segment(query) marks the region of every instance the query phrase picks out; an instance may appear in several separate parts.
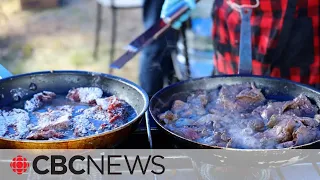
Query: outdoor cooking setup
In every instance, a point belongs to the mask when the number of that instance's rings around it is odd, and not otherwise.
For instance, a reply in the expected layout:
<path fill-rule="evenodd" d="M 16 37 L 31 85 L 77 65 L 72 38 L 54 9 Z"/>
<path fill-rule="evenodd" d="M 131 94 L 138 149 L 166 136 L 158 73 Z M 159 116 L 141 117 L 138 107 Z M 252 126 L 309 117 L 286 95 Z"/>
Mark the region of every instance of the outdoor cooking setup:
<path fill-rule="evenodd" d="M 174 113 L 184 105 L 182 101 L 189 101 L 189 95 L 196 91 L 208 91 L 221 88 L 222 84 L 229 87 L 222 87 L 226 94 L 213 97 L 224 101 L 234 95 L 235 101 L 252 105 L 244 108 L 251 108 L 250 112 L 254 113 L 254 109 L 260 107 L 254 103 L 264 104 L 266 100 L 273 99 L 264 110 L 267 111 L 272 102 L 294 101 L 283 104 L 283 110 L 277 115 L 288 115 L 288 118 L 301 118 L 294 121 L 299 124 L 292 128 L 305 127 L 301 132 L 296 131 L 291 135 L 279 141 L 288 143 L 282 144 L 283 148 L 303 148 L 318 147 L 318 132 L 314 130 L 318 127 L 318 123 L 310 123 L 317 120 L 318 108 L 320 104 L 320 92 L 308 86 L 287 80 L 252 75 L 252 53 L 246 50 L 251 48 L 250 8 L 241 8 L 240 13 L 243 20 L 241 25 L 240 40 L 240 61 L 237 75 L 226 75 L 193 79 L 177 83 L 164 88 L 154 95 L 149 102 L 149 97 L 140 87 L 127 80 L 106 74 L 80 71 L 63 71 L 37 72 L 13 76 L 8 70 L 1 66 L 1 107 L 12 106 L 18 102 L 24 102 L 32 97 L 37 99 L 32 99 L 26 102 L 24 109 L 32 113 L 35 109 L 29 111 L 26 105 L 38 101 L 42 106 L 46 100 L 54 97 L 46 97 L 48 92 L 65 95 L 70 101 L 85 103 L 89 106 L 95 106 L 97 110 L 90 113 L 97 114 L 104 110 L 108 111 L 108 116 L 99 116 L 103 118 L 109 118 L 110 124 L 100 125 L 103 129 L 107 126 L 109 130 L 105 132 L 101 131 L 83 137 L 81 133 L 85 134 L 92 130 L 76 126 L 74 132 L 77 136 L 70 139 L 62 138 L 51 141 L 47 140 L 60 135 L 45 134 L 49 137 L 37 134 L 26 139 L 20 137 L 8 138 L 14 135 L 1 138 L 0 145 L 4 148 L 105 148 L 114 147 L 127 138 L 137 127 L 142 118 L 145 119 L 136 132 L 140 134 L 148 133 L 148 147 L 158 146 L 152 142 L 152 132 L 168 134 L 170 139 L 174 139 L 174 145 L 183 144 L 181 148 L 205 148 L 248 149 L 272 149 L 276 147 L 267 145 L 259 146 L 253 145 L 248 147 L 241 145 L 230 145 L 232 137 L 224 137 L 226 144 L 213 144 L 202 142 L 195 142 L 196 133 L 191 131 L 186 134 L 186 129 L 182 129 L 180 133 L 165 126 L 165 124 L 170 125 L 169 119 L 186 118 L 195 113 L 201 116 L 207 114 L 203 112 L 190 111 L 188 116 L 179 117 L 179 113 Z M 147 45 L 160 36 L 170 27 L 172 23 L 188 10 L 187 4 L 182 1 L 173 8 L 168 18 L 161 20 L 133 41 L 128 47 L 128 51 L 111 65 L 112 68 L 121 68 Z M 112 124 L 121 114 L 119 109 L 112 109 L 120 105 L 111 104 L 119 98 L 134 109 L 136 114 L 128 122 L 117 125 Z M 244 107 L 233 107 L 231 100 L 222 104 L 216 104 L 233 112 L 237 112 L 240 119 L 244 116 L 244 112 L 249 113 L 240 109 Z M 50 124 L 28 128 L 32 130 L 37 129 L 42 133 L 47 133 L 47 129 L 54 126 L 60 128 L 62 123 L 54 124 Z M 204 105 L 210 105 L 209 96 L 198 94 L 197 100 L 203 101 Z M 96 119 L 100 117 L 86 115 L 72 120 L 75 124 L 79 120 Z M 263 110 L 260 115 L 264 118 L 276 121 L 268 128 L 273 128 L 280 120 L 274 120 L 275 117 L 268 117 Z M 303 140 L 303 130 L 315 136 L 309 140 Z M 191 126 L 196 129 L 188 119 L 181 122 L 183 126 Z M 235 94 L 228 92 L 228 88 L 241 88 Z M 79 92 L 84 87 L 92 87 L 90 92 Z M 117 99 L 103 99 L 102 94 L 106 96 L 115 96 Z M 269 137 L 255 127 L 252 128 L 258 131 L 265 138 Z M 95 97 L 94 90 L 101 91 L 100 96 Z M 9 117 L 10 113 L 3 111 L 3 118 Z M 69 115 L 71 119 L 77 117 L 74 112 Z M 293 109 L 291 114 L 285 113 L 289 108 Z M 287 142 L 292 138 L 300 142 Z M 216 107 L 214 114 L 222 110 Z M 212 122 L 210 120 L 204 120 L 203 124 Z M 192 103 L 188 105 L 189 109 L 196 104 Z M 89 122 L 87 126 L 93 126 L 94 122 Z M 49 114 L 55 112 L 49 107 Z M 171 106 L 177 109 L 173 109 L 167 113 Z M 241 83 L 245 87 L 236 87 Z M 41 119 L 41 113 L 35 117 Z M 186 139 L 188 133 L 193 135 Z M 300 108 L 299 112 L 293 108 Z M 223 119 L 223 116 L 214 118 Z M 231 110 L 226 106 L 232 106 Z M 112 112 L 117 114 L 111 116 Z M 285 118 L 280 116 L 279 119 Z M 113 130 L 111 126 L 115 126 Z"/>
<path fill-rule="evenodd" d="M 203 86 L 209 89 L 215 88 L 222 82 L 229 84 L 241 83 L 244 81 L 254 81 L 258 88 L 268 83 L 269 93 L 276 92 L 281 95 L 296 96 L 302 91 L 319 106 L 319 92 L 303 85 L 280 79 L 236 75 L 232 76 L 224 76 L 212 78 L 202 78 L 178 83 L 163 89 L 153 96 L 149 104 L 148 96 L 139 87 L 124 79 L 104 74 L 78 71 L 53 71 L 33 73 L 13 76 L 2 68 L 0 72 L 6 72 L 7 77 L 0 80 L 2 89 L 1 93 L 8 104 L 30 98 L 33 94 L 45 90 L 49 90 L 58 93 L 66 94 L 70 88 L 88 86 L 95 86 L 101 88 L 110 95 L 115 95 L 122 99 L 124 99 L 135 108 L 138 114 L 136 118 L 126 125 L 102 134 L 71 140 L 55 140 L 51 142 L 28 140 L 10 140 L 1 138 L 1 148 L 46 148 L 106 148 L 129 149 L 151 149 L 202 148 L 222 148 L 220 147 L 212 147 L 189 140 L 171 132 L 166 129 L 157 117 L 158 113 L 157 109 L 163 109 L 170 108 L 170 103 L 180 97 L 173 94 L 184 92 L 189 92 Z M 270 159 L 274 162 L 279 161 L 278 167 L 271 170 L 264 170 L 262 166 L 256 170 L 252 169 L 247 172 L 255 177 L 265 178 L 272 177 L 276 179 L 291 177 L 291 173 L 295 166 L 291 168 L 281 167 L 282 162 L 278 160 L 289 156 L 284 157 L 281 149 L 277 150 L 256 150 L 227 149 L 221 150 L 215 154 L 231 157 L 254 155 L 258 156 L 264 154 L 260 159 L 265 161 Z M 172 157 L 173 163 L 182 162 L 186 165 L 181 169 L 171 169 L 177 173 L 186 173 L 193 177 L 210 177 L 213 170 L 216 176 L 226 177 L 222 175 L 227 171 L 215 167 L 211 162 L 216 162 L 213 164 L 224 167 L 224 163 L 216 163 L 223 161 L 217 156 L 207 157 L 206 159 L 196 158 L 190 159 L 191 155 L 185 154 L 185 156 Z M 305 159 L 302 155 L 300 161 L 308 162 L 298 166 L 314 177 L 319 176 L 319 166 L 316 159 Z M 318 141 L 313 143 L 304 145 L 297 148 L 318 148 Z M 29 94 L 18 98 L 15 94 L 17 89 Z M 239 173 L 244 173 L 231 168 L 226 167 L 228 172 Z M 256 162 L 248 161 L 244 164 L 254 166 Z M 33 178 L 35 172 L 30 172 L 25 174 Z M 36 84 L 37 88 L 30 88 L 30 84 Z M 278 88 L 280 84 L 289 88 Z M 213 153 L 216 151 L 208 151 L 204 153 Z M 295 91 L 290 91 L 291 87 Z M 132 97 L 128 97 L 129 93 Z M 172 170 L 168 167 L 168 171 Z"/>

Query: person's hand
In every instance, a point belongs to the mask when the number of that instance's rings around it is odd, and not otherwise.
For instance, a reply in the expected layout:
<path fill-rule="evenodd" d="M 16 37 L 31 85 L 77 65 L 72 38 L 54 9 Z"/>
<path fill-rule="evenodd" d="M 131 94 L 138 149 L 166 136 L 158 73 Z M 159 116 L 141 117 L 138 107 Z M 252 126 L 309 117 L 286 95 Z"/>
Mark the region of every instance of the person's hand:
<path fill-rule="evenodd" d="M 189 7 L 192 11 L 196 6 L 196 4 L 195 0 L 165 0 L 164 5 L 163 3 L 161 14 L 161 18 L 165 18 L 169 16 L 170 16 L 171 11 L 175 8 L 176 5 L 182 1 L 184 1 Z M 180 29 L 181 26 L 183 22 L 187 21 L 190 16 L 191 12 L 190 10 L 184 14 L 177 20 L 172 24 L 172 27 L 175 29 Z"/>

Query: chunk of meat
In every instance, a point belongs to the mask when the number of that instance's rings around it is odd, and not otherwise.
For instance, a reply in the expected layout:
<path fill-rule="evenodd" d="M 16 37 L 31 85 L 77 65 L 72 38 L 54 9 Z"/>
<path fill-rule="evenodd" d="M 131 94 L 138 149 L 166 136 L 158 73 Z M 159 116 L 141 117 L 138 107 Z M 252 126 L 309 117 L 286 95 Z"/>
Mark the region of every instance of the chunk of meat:
<path fill-rule="evenodd" d="M 186 127 L 180 128 L 174 127 L 176 126 L 166 125 L 166 127 L 170 130 L 175 132 L 179 135 L 185 138 L 193 140 L 200 138 L 200 136 L 196 131 L 195 129 Z"/>
<path fill-rule="evenodd" d="M 263 118 L 268 119 L 273 115 L 281 115 L 279 114 L 293 115 L 301 117 L 306 117 L 306 116 L 310 117 L 314 117 L 317 111 L 318 110 L 316 106 L 311 104 L 311 103 L 307 97 L 303 95 L 299 95 L 298 97 L 291 101 L 279 102 L 273 102 L 268 104 L 268 105 L 256 108 L 253 112 L 253 113 L 257 113 L 261 115 Z"/>
<path fill-rule="evenodd" d="M 51 138 L 63 138 L 64 136 L 64 134 L 60 132 L 56 132 L 55 130 L 50 130 L 46 131 L 39 131 L 31 133 L 26 137 L 26 139 L 33 140 L 47 140 Z"/>
<path fill-rule="evenodd" d="M 296 144 L 292 141 L 286 141 L 288 142 L 281 143 L 276 146 L 277 149 L 279 149 L 292 147 Z"/>
<path fill-rule="evenodd" d="M 240 84 L 228 86 L 223 86 L 220 91 L 219 96 L 217 103 L 219 105 L 228 110 L 242 112 L 247 112 L 251 111 L 260 105 L 261 105 L 265 102 L 265 98 L 258 88 L 257 90 L 253 85 L 251 85 L 248 83 L 244 84 Z"/>
<path fill-rule="evenodd" d="M 96 99 L 96 104 L 102 108 L 100 109 L 107 110 L 111 108 L 111 106 L 118 107 L 120 107 L 122 104 L 121 100 L 120 100 L 115 96 L 109 96 L 111 97 L 101 98 Z"/>
<path fill-rule="evenodd" d="M 276 122 L 272 129 L 269 129 L 265 131 L 266 137 L 273 139 L 275 139 L 280 143 L 292 140 L 293 136 L 292 138 L 293 131 L 301 126 L 301 122 L 300 122 L 296 120 L 290 116 L 286 115 L 282 115 L 278 116 L 273 116 Z"/>
<path fill-rule="evenodd" d="M 47 91 L 43 91 L 43 92 L 35 94 L 32 99 L 26 101 L 24 107 L 24 109 L 30 112 L 31 112 L 41 107 L 46 103 L 50 103 L 56 96 L 56 94 L 52 92 Z"/>
<path fill-rule="evenodd" d="M 259 102 L 259 104 L 260 104 L 266 100 L 264 96 L 261 91 L 261 89 L 257 89 L 254 85 L 255 84 L 251 83 L 251 89 L 245 89 L 240 92 L 240 93 L 236 95 L 236 99 L 244 101 L 250 103 L 255 103 Z"/>
<path fill-rule="evenodd" d="M 320 140 L 320 131 L 319 130 L 317 131 L 316 140 Z"/>
<path fill-rule="evenodd" d="M 7 126 L 6 120 L 2 115 L 1 110 L 0 113 L 0 136 L 4 136 L 7 132 L 8 131 Z"/>
<path fill-rule="evenodd" d="M 74 126 L 74 135 L 80 137 L 82 137 L 86 135 L 90 129 L 91 125 L 91 123 L 86 117 L 82 115 L 79 115 L 73 118 Z"/>
<path fill-rule="evenodd" d="M 225 144 L 225 146 L 227 142 L 231 140 L 230 139 L 228 135 L 224 132 L 214 131 L 208 131 L 205 133 L 200 135 L 201 138 L 197 138 L 196 141 L 197 142 L 205 144 L 212 146 L 219 146 L 219 144 Z M 223 145 L 222 147 L 224 147 Z"/>
<path fill-rule="evenodd" d="M 306 117 L 301 118 L 301 117 L 286 115 L 273 115 L 268 123 L 268 127 L 273 129 L 267 131 L 265 134 L 267 134 L 269 138 L 274 137 L 278 142 L 282 142 L 291 141 L 293 138 L 296 143 L 294 144 L 296 145 L 300 145 L 311 142 L 312 141 L 316 138 L 318 129 L 314 127 L 318 127 L 319 123 L 314 120 L 314 119 Z M 277 147 L 290 147 L 293 145 L 290 143 L 288 144 L 282 144 Z"/>
<path fill-rule="evenodd" d="M 50 109 L 46 112 L 40 112 L 36 113 L 36 115 L 38 119 L 38 125 L 32 128 L 32 130 L 39 131 L 44 131 L 52 129 L 57 130 L 55 131 L 67 130 L 71 124 L 72 111 L 72 107 L 70 106 L 60 106 L 62 107 L 57 107 L 54 109 Z"/>
<path fill-rule="evenodd" d="M 102 109 L 102 108 L 98 106 L 95 106 L 84 110 L 83 113 L 83 114 L 86 118 L 99 120 L 103 121 L 107 121 L 109 117 L 109 115 L 107 111 L 103 110 Z"/>
<path fill-rule="evenodd" d="M 223 132 L 221 135 L 221 140 L 225 142 L 229 141 L 230 139 L 227 134 L 228 133 Z"/>
<path fill-rule="evenodd" d="M 190 107 L 190 108 L 185 110 L 178 113 L 178 116 L 184 118 L 196 119 L 199 116 L 205 115 L 206 114 L 206 110 L 203 108 L 194 107 Z"/>
<path fill-rule="evenodd" d="M 292 134 L 295 129 L 300 126 L 302 125 L 298 122 L 294 120 L 290 120 L 286 121 L 281 121 L 277 126 L 277 127 L 281 127 L 282 129 L 281 135 L 282 133 L 285 136 L 284 139 L 281 139 L 280 142 L 284 142 L 292 139 Z"/>
<path fill-rule="evenodd" d="M 194 113 L 190 116 L 193 117 L 192 115 L 194 114 L 195 115 L 201 116 L 207 114 L 207 111 L 202 107 L 194 107 L 194 105 L 191 109 L 193 112 Z"/>
<path fill-rule="evenodd" d="M 271 119 L 267 122 L 267 127 L 270 128 L 272 128 L 280 122 L 282 120 L 277 116 L 279 115 L 273 115 L 269 118 Z"/>
<path fill-rule="evenodd" d="M 298 120 L 302 122 L 305 126 L 317 127 L 319 126 L 319 122 L 312 118 L 306 117 L 297 117 Z"/>
<path fill-rule="evenodd" d="M 127 113 L 126 109 L 127 105 L 124 101 L 117 98 L 115 96 L 111 96 L 111 97 L 104 98 L 102 99 L 98 99 L 97 104 L 97 105 L 91 108 L 85 109 L 83 113 L 87 119 L 88 118 L 99 120 L 108 121 L 111 123 L 113 123 L 119 120 L 124 120 L 127 115 Z"/>
<path fill-rule="evenodd" d="M 177 101 L 174 101 L 172 108 L 173 109 L 171 109 L 174 114 L 177 114 L 181 112 L 189 109 L 190 108 L 189 104 L 184 102 L 180 100 L 175 100 Z"/>
<path fill-rule="evenodd" d="M 217 104 L 221 105 L 226 109 L 233 109 L 233 110 L 237 109 L 237 104 L 235 103 L 237 94 L 238 94 L 245 89 L 249 89 L 250 87 L 248 83 L 247 84 L 233 85 L 226 85 L 222 86 L 217 100 Z"/>
<path fill-rule="evenodd" d="M 72 114 L 72 113 L 74 109 L 75 108 L 69 105 L 64 105 L 62 106 L 57 106 L 54 108 L 48 108 L 49 113 L 51 111 L 60 111 L 66 113 Z"/>
<path fill-rule="evenodd" d="M 200 137 L 197 132 L 192 129 L 193 128 L 182 128 L 177 131 L 180 132 L 179 134 L 184 137 L 188 139 L 189 139 L 193 140 L 198 138 Z"/>
<path fill-rule="evenodd" d="M 249 148 L 250 149 L 256 149 L 260 147 L 260 144 L 258 139 L 253 137 L 254 136 L 250 135 L 250 129 L 248 129 L 248 127 L 242 129 L 235 123 L 229 126 L 227 130 L 229 132 L 227 132 L 232 142 L 230 142 L 228 143 L 228 147 L 245 149 Z M 247 131 L 245 130 L 243 129 L 247 129 Z"/>
<path fill-rule="evenodd" d="M 249 135 L 255 134 L 253 133 L 255 132 L 251 127 L 247 127 L 243 129 L 240 134 Z"/>
<path fill-rule="evenodd" d="M 214 132 L 212 136 L 211 142 L 212 141 L 210 144 L 215 145 L 213 146 L 225 147 L 230 140 L 230 139 L 226 133 L 222 132 Z M 208 138 L 207 140 L 209 140 Z M 198 141 L 199 143 L 199 140 Z"/>
<path fill-rule="evenodd" d="M 191 94 L 187 99 L 187 103 L 188 103 L 192 106 L 202 108 L 204 108 L 206 104 L 207 106 L 208 100 L 208 96 L 206 92 L 199 91 L 199 92 Z"/>
<path fill-rule="evenodd" d="M 219 96 L 220 89 L 216 89 L 211 91 L 208 93 L 208 100 L 209 98 L 207 105 L 206 104 L 206 109 L 209 113 L 216 114 L 221 114 L 223 110 L 223 109 L 224 108 L 219 105 L 217 105 L 217 101 Z"/>
<path fill-rule="evenodd" d="M 179 118 L 178 120 L 174 121 L 174 123 L 176 127 L 180 127 L 189 126 L 194 124 L 194 120 L 185 118 Z"/>
<path fill-rule="evenodd" d="M 59 131 L 64 130 L 68 130 L 70 125 L 71 125 L 71 120 L 70 122 L 71 116 L 67 114 L 59 117 L 55 120 L 53 121 L 49 121 L 45 122 L 43 121 L 37 126 L 31 129 L 34 130 L 44 130 L 44 131 L 52 129 Z"/>
<path fill-rule="evenodd" d="M 115 128 L 119 127 L 119 124 L 113 124 L 103 123 L 103 125 L 102 123 L 98 129 L 99 130 L 111 130 Z"/>
<path fill-rule="evenodd" d="M 123 117 L 121 113 L 119 114 L 109 113 L 109 122 L 112 123 L 116 122 L 118 120 L 123 119 Z"/>
<path fill-rule="evenodd" d="M 278 143 L 277 137 L 273 136 L 267 135 L 264 133 L 258 133 L 252 136 L 257 139 L 258 139 L 261 145 L 260 144 L 260 148 L 265 149 L 274 149 L 279 142 Z"/>
<path fill-rule="evenodd" d="M 316 128 L 308 127 L 304 126 L 300 126 L 293 134 L 293 138 L 296 146 L 297 146 L 313 142 L 317 136 L 317 133 L 318 129 Z"/>
<path fill-rule="evenodd" d="M 13 126 L 16 132 L 15 134 L 15 138 L 21 139 L 19 138 L 24 138 L 27 133 L 29 132 L 29 128 L 26 126 L 28 125 L 30 120 L 29 116 L 27 112 L 21 109 L 13 109 L 10 111 L 2 111 L 2 114 L 5 119 L 7 127 L 8 126 Z"/>
<path fill-rule="evenodd" d="M 199 134 L 202 138 L 205 137 L 209 136 L 215 131 L 213 129 L 209 127 L 210 128 L 203 128 L 199 129 L 201 130 Z M 191 127 L 196 127 L 194 126 L 188 126 Z M 198 127 L 197 127 L 198 129 L 200 128 Z"/>
<path fill-rule="evenodd" d="M 16 138 L 21 139 L 23 139 L 27 134 L 30 131 L 28 127 L 28 122 L 26 121 L 18 121 L 16 125 L 15 126 L 16 134 Z"/>
<path fill-rule="evenodd" d="M 192 118 L 195 116 L 203 115 L 206 114 L 206 111 L 203 105 L 201 104 L 203 103 L 198 96 L 197 97 L 193 97 L 191 100 L 189 97 L 189 101 L 195 101 L 194 104 L 187 103 L 180 100 L 178 100 L 174 101 L 171 111 L 177 116 L 181 117 L 182 118 Z"/>
<path fill-rule="evenodd" d="M 206 137 L 205 137 L 197 139 L 197 142 L 200 143 L 211 146 L 215 146 L 216 144 L 217 143 L 213 140 L 213 136 L 208 136 Z"/>
<path fill-rule="evenodd" d="M 252 128 L 255 131 L 261 131 L 265 129 L 265 125 L 264 120 L 257 116 L 252 116 L 254 117 L 251 117 L 247 119 L 248 123 L 248 127 Z"/>
<path fill-rule="evenodd" d="M 218 99 L 220 90 L 220 88 L 216 88 L 218 89 L 211 90 L 208 94 L 208 104 L 210 102 L 214 102 Z"/>
<path fill-rule="evenodd" d="M 319 126 L 319 122 L 318 122 L 314 119 L 307 117 L 300 117 L 288 115 L 273 115 L 270 119 L 267 124 L 268 127 L 271 128 L 280 123 L 289 119 L 290 119 L 296 122 L 296 124 L 300 126 L 300 125 L 304 124 L 302 125 L 308 126 L 315 127 Z"/>
<path fill-rule="evenodd" d="M 196 125 L 205 125 L 210 123 L 211 122 L 218 121 L 222 119 L 224 117 L 222 117 L 218 115 L 210 114 L 206 114 L 208 115 L 205 115 L 201 117 L 196 121 L 195 122 Z"/>
<path fill-rule="evenodd" d="M 223 111 L 222 107 L 221 109 L 217 109 L 221 106 L 219 106 L 215 103 L 217 102 L 211 102 L 207 104 L 206 109 L 209 113 L 214 114 L 221 114 Z"/>
<path fill-rule="evenodd" d="M 103 92 L 100 88 L 94 87 L 80 87 L 82 88 L 78 88 L 70 90 L 67 95 L 67 98 L 72 101 L 77 102 L 87 103 L 92 104 L 96 104 L 95 100 L 102 97 L 103 93 Z"/>
<path fill-rule="evenodd" d="M 242 137 L 238 136 L 232 136 L 225 146 L 229 148 L 249 149 L 257 149 L 261 148 L 261 145 L 258 140 L 251 136 L 246 136 Z"/>
<path fill-rule="evenodd" d="M 62 107 L 60 106 L 59 106 L 53 109 L 48 109 L 48 111 L 44 112 L 37 112 L 33 113 L 38 117 L 38 122 L 39 124 L 46 123 L 48 121 L 55 121 L 60 117 L 67 115 L 72 116 L 72 112 L 73 108 L 70 106 L 67 105 Z"/>
<path fill-rule="evenodd" d="M 310 102 L 310 101 L 305 95 L 301 94 L 293 100 L 286 103 L 285 104 L 282 108 L 282 112 L 290 112 L 296 115 L 301 117 L 303 116 L 314 117 L 316 113 L 317 115 L 318 108 Z"/>
<path fill-rule="evenodd" d="M 112 103 L 108 106 L 107 111 L 109 115 L 109 122 L 112 123 L 113 123 L 118 120 L 122 120 L 126 117 L 127 113 L 126 110 L 126 106 L 125 102 L 117 98 L 113 98 L 113 99 Z"/>
<path fill-rule="evenodd" d="M 176 115 L 171 112 L 173 111 L 167 111 L 159 115 L 159 119 L 164 120 L 173 121 L 177 119 L 177 116 Z"/>
<path fill-rule="evenodd" d="M 282 114 L 282 109 L 283 105 L 287 102 L 272 102 L 274 103 L 269 103 L 268 105 L 261 107 L 259 107 L 255 110 L 254 111 L 260 110 L 261 114 L 261 118 L 262 117 L 265 119 L 270 119 L 272 115 L 278 115 Z"/>

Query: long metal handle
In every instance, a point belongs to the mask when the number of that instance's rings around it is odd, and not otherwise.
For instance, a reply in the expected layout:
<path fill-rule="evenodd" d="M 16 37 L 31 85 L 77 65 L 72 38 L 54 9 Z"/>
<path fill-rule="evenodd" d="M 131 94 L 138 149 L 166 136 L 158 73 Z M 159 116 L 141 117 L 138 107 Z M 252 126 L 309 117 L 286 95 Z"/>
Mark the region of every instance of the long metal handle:
<path fill-rule="evenodd" d="M 248 8 L 241 8 L 240 10 L 241 18 L 240 47 L 240 60 L 238 70 L 238 74 L 245 75 L 251 75 L 252 73 L 252 54 L 251 35 L 251 29 L 250 18 L 252 13 L 252 9 Z"/>
<path fill-rule="evenodd" d="M 13 76 L 13 74 L 0 64 L 0 79 L 1 79 Z"/>

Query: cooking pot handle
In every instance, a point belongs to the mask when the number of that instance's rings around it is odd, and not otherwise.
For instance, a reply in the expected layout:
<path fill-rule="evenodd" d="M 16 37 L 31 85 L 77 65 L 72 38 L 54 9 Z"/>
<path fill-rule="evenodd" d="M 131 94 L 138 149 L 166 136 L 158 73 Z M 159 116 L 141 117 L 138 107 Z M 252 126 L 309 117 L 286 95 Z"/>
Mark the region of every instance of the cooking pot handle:
<path fill-rule="evenodd" d="M 252 73 L 252 49 L 251 40 L 252 42 L 251 35 L 251 29 L 250 18 L 252 13 L 252 9 L 248 8 L 241 8 L 240 10 L 241 20 L 240 39 L 240 50 L 239 54 L 240 56 L 240 60 L 238 68 L 238 74 L 245 75 L 251 75 Z"/>
<path fill-rule="evenodd" d="M 14 75 L 10 72 L 4 67 L 0 64 L 0 79 L 6 78 L 12 76 Z"/>

